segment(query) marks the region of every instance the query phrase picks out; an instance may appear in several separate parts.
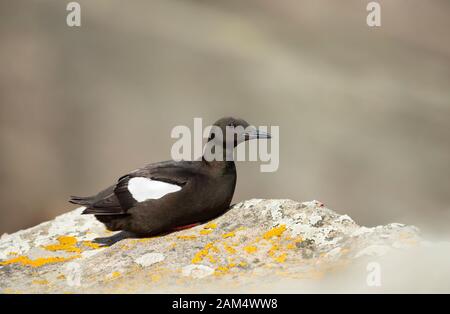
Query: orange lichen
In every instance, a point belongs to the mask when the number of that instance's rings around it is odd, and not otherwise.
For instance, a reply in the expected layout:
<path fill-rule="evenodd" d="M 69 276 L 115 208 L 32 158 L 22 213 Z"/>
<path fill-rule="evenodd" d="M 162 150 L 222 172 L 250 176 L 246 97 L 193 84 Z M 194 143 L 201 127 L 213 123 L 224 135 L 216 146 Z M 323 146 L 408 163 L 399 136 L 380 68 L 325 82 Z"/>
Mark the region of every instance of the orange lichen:
<path fill-rule="evenodd" d="M 263 235 L 263 238 L 267 240 L 273 237 L 279 237 L 283 234 L 286 229 L 286 225 L 282 224 L 281 226 L 275 227 L 268 231 Z"/>
<path fill-rule="evenodd" d="M 80 253 L 81 249 L 76 246 L 77 242 L 77 238 L 70 236 L 61 236 L 57 238 L 58 244 L 56 244 L 44 246 L 45 249 L 51 251 L 63 251 L 75 253 Z"/>
<path fill-rule="evenodd" d="M 247 246 L 243 248 L 247 253 L 252 254 L 256 252 L 257 251 L 257 247 L 253 245 L 248 245 L 250 246 Z"/>
<path fill-rule="evenodd" d="M 284 263 L 286 259 L 287 255 L 286 253 L 282 253 L 282 254 L 275 258 L 273 259 L 277 262 L 280 263 Z"/>
<path fill-rule="evenodd" d="M 66 257 L 44 257 L 33 260 L 26 256 L 21 256 L 10 259 L 0 263 L 1 266 L 13 264 L 20 264 L 25 266 L 38 267 L 48 264 L 58 263 L 59 262 L 63 262 L 77 258 L 82 257 L 79 255 L 74 255 L 76 256 Z"/>
<path fill-rule="evenodd" d="M 199 233 L 202 235 L 207 235 L 209 234 L 214 230 L 210 229 L 203 229 L 202 231 L 201 229 Z"/>
<path fill-rule="evenodd" d="M 233 237 L 235 236 L 235 232 L 229 232 L 224 234 L 223 233 L 222 238 L 226 239 L 227 238 Z"/>

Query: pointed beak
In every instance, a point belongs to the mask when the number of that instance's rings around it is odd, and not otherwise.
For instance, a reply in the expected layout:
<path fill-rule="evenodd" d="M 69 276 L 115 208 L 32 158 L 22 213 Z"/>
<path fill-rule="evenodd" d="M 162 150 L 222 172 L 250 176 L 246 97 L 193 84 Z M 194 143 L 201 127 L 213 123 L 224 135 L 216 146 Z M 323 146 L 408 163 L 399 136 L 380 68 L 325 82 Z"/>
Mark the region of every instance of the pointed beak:
<path fill-rule="evenodd" d="M 246 140 L 259 139 L 270 139 L 271 137 L 270 133 L 269 133 L 256 129 L 250 131 L 245 133 L 245 138 Z"/>

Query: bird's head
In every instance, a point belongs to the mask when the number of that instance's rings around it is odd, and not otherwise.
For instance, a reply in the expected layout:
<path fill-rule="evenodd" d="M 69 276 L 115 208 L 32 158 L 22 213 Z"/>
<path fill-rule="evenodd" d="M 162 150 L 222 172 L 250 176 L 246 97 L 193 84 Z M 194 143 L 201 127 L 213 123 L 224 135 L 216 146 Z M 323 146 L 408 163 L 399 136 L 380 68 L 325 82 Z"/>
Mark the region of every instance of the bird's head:
<path fill-rule="evenodd" d="M 261 131 L 254 127 L 250 126 L 248 122 L 242 119 L 230 117 L 224 117 L 215 122 L 212 127 L 208 140 L 208 142 L 215 142 L 216 145 L 220 145 L 230 147 L 235 147 L 239 144 L 246 141 L 254 139 L 270 139 L 271 137 L 269 133 Z"/>

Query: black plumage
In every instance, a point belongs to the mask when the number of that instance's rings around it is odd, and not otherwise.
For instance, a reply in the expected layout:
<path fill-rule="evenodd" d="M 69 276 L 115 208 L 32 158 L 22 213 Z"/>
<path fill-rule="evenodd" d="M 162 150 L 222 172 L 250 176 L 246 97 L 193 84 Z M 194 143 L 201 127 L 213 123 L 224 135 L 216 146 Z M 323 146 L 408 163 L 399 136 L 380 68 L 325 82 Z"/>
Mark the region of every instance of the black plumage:
<path fill-rule="evenodd" d="M 171 231 L 184 226 L 204 222 L 220 215 L 227 211 L 231 202 L 234 192 L 236 183 L 236 168 L 233 160 L 208 160 L 202 158 L 197 161 L 168 161 L 150 164 L 120 177 L 116 183 L 96 195 L 89 197 L 71 197 L 70 202 L 87 207 L 82 214 L 94 214 L 110 231 L 124 230 L 140 235 L 153 235 Z M 149 185 L 155 182 L 159 185 L 166 183 L 174 192 L 164 193 L 162 197 L 139 200 L 133 194 L 130 187 L 130 181 L 135 177 Z M 271 138 L 268 134 L 259 132 L 254 128 L 252 132 L 244 131 L 233 135 L 232 140 L 225 137 L 221 139 L 222 143 L 218 143 L 212 132 L 207 144 L 213 143 L 223 147 L 223 157 L 230 156 L 230 150 L 242 142 L 254 138 Z M 214 124 L 226 134 L 225 127 L 230 126 L 247 128 L 248 124 L 245 120 L 230 118 L 222 118 Z M 234 143 L 227 148 L 226 140 L 230 140 Z"/>

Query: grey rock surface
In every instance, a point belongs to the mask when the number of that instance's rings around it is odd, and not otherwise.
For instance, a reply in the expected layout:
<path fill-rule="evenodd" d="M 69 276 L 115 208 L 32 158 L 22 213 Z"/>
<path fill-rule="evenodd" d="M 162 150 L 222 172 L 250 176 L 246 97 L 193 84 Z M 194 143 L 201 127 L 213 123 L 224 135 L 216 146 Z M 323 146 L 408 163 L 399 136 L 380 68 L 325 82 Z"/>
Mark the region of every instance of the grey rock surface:
<path fill-rule="evenodd" d="M 372 288 L 369 279 L 374 261 L 379 264 L 379 258 L 407 252 L 427 246 L 420 236 L 417 228 L 396 223 L 370 228 L 357 225 L 349 216 L 339 214 L 316 201 L 301 203 L 290 200 L 272 200 L 252 199 L 235 205 L 224 215 L 205 224 L 189 229 L 157 237 L 137 239 L 127 238 L 108 246 L 101 246 L 92 241 L 98 237 L 113 236 L 92 215 L 79 215 L 84 208 L 79 208 L 29 229 L 3 235 L 0 240 L 0 288 L 3 293 L 96 293 L 209 292 L 268 292 L 343 291 L 368 291 Z M 402 290 L 393 284 L 387 289 Z M 349 277 L 358 284 L 348 285 Z"/>

